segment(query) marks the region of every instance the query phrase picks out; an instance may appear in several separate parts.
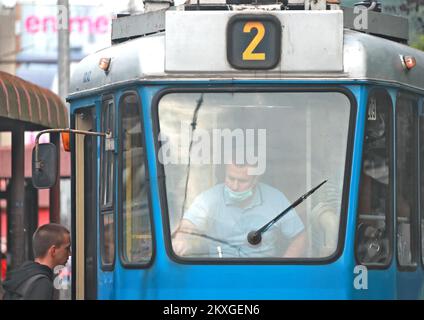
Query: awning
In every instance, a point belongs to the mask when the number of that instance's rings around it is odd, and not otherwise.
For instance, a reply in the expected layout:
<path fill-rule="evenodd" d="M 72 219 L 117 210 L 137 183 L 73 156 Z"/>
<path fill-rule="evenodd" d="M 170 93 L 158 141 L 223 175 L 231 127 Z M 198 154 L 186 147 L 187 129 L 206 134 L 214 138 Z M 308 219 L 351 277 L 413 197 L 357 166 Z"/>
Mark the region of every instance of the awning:
<path fill-rule="evenodd" d="M 0 120 L 5 119 L 16 120 L 21 121 L 38 126 L 41 128 L 68 128 L 68 112 L 66 107 L 58 96 L 52 92 L 15 76 L 0 71 Z"/>

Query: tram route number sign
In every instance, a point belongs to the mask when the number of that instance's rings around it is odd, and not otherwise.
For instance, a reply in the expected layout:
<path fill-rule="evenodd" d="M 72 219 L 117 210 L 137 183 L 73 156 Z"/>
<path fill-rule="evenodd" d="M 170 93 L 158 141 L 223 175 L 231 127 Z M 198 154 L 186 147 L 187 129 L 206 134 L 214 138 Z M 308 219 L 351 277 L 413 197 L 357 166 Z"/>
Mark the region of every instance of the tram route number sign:
<path fill-rule="evenodd" d="M 272 69 L 279 63 L 281 55 L 281 23 L 277 17 L 270 15 L 235 15 L 229 21 L 227 27 L 227 58 L 229 63 L 236 69 Z"/>

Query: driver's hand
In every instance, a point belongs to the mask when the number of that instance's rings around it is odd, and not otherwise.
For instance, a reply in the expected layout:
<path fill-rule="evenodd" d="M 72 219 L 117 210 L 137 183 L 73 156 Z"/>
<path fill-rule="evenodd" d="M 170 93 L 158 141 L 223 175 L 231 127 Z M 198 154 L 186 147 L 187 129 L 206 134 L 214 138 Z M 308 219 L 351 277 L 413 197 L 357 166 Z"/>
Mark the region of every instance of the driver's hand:
<path fill-rule="evenodd" d="M 189 245 L 187 237 L 184 237 L 186 236 L 182 234 L 177 232 L 176 236 L 175 237 L 172 242 L 173 249 L 176 255 L 183 256 L 187 255 L 189 252 Z"/>
<path fill-rule="evenodd" d="M 180 224 L 177 230 L 174 238 L 172 242 L 174 252 L 179 256 L 198 255 L 204 255 L 207 251 L 207 247 L 206 242 L 202 238 L 197 235 L 190 234 L 191 232 L 196 233 L 200 233 L 196 226 L 188 220 L 183 219 Z"/>
<path fill-rule="evenodd" d="M 208 252 L 206 243 L 200 239 L 196 236 L 191 235 L 178 232 L 172 242 L 174 252 L 180 256 L 204 256 Z"/>

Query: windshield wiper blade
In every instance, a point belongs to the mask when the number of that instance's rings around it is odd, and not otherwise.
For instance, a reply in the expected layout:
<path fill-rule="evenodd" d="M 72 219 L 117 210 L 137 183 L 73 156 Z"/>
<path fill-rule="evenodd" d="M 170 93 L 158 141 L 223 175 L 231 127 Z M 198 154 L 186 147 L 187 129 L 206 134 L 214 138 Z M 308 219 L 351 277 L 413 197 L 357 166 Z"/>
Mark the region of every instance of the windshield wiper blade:
<path fill-rule="evenodd" d="M 185 185 L 185 189 L 183 201 L 181 211 L 181 216 L 180 221 L 183 218 L 187 199 L 187 193 L 189 180 L 190 176 L 191 156 L 191 152 L 193 144 L 194 133 L 196 129 L 197 125 L 198 115 L 200 109 L 203 103 L 203 93 L 202 93 L 199 98 L 196 102 L 197 103 L 195 109 L 193 113 L 191 125 L 192 129 L 191 132 L 189 148 L 188 153 L 188 158 L 187 171 Z"/>
<path fill-rule="evenodd" d="M 248 233 L 247 238 L 248 242 L 253 245 L 256 245 L 260 243 L 262 239 L 262 234 L 265 232 L 288 212 L 296 207 L 301 203 L 319 188 L 325 183 L 328 181 L 324 179 L 324 181 L 303 195 L 294 202 L 287 208 L 278 215 L 273 219 L 262 227 L 256 231 L 254 230 Z"/>
<path fill-rule="evenodd" d="M 182 230 L 180 229 L 174 233 L 174 235 L 178 232 L 180 233 L 197 236 L 203 238 L 225 245 L 243 253 L 244 254 L 246 254 L 244 250 L 239 246 L 234 245 L 227 241 L 214 237 L 207 235 L 207 234 L 195 232 L 187 230 Z"/>
<path fill-rule="evenodd" d="M 207 235 L 206 234 L 189 231 L 183 230 L 178 230 L 177 232 L 185 234 L 192 235 L 200 237 L 217 242 L 234 248 L 238 248 L 238 247 L 224 240 Z"/>

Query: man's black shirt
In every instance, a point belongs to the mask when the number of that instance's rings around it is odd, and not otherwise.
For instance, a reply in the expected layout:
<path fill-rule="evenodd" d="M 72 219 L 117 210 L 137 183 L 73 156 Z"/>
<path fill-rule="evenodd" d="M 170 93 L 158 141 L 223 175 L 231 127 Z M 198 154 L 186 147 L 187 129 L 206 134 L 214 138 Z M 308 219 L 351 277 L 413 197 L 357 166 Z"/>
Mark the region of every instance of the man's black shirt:
<path fill-rule="evenodd" d="M 27 300 L 52 300 L 54 292 L 53 281 L 53 271 L 48 267 L 32 261 L 27 261 L 21 265 L 18 269 L 11 271 L 3 283 L 3 287 L 5 291 L 4 300 L 22 299 Z M 27 280 L 38 274 L 41 274 L 45 276 L 39 278 L 28 288 L 27 292 L 21 292 L 22 288 Z"/>

